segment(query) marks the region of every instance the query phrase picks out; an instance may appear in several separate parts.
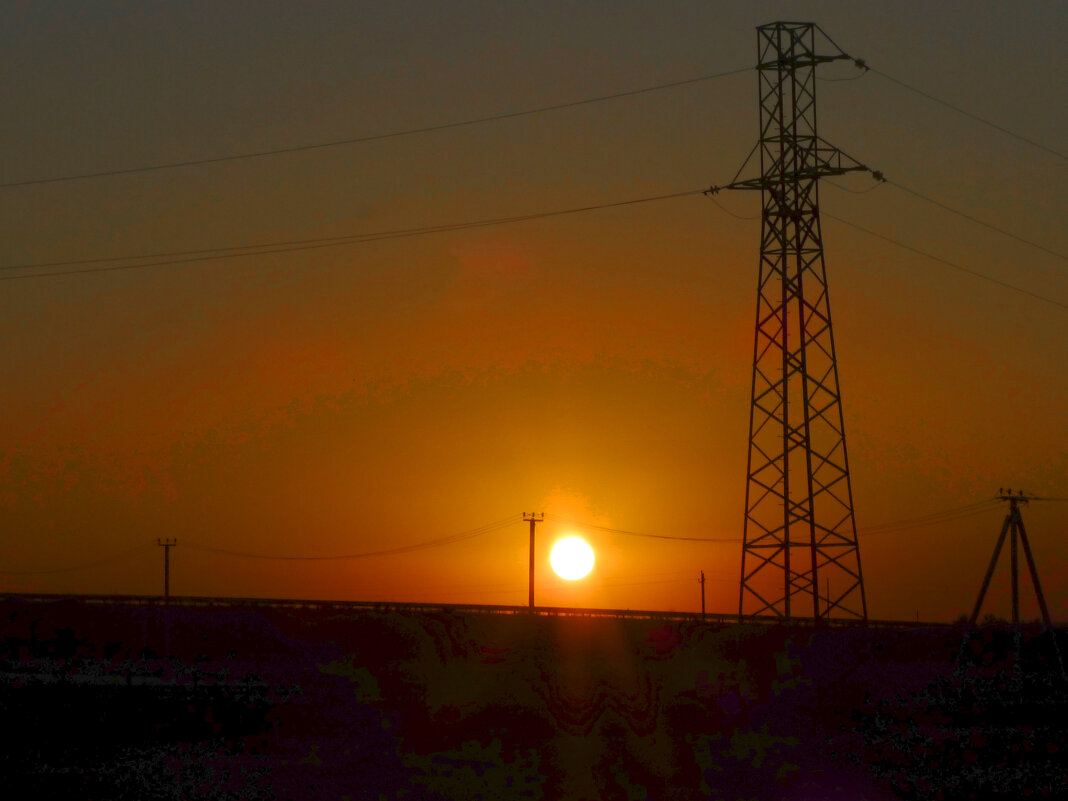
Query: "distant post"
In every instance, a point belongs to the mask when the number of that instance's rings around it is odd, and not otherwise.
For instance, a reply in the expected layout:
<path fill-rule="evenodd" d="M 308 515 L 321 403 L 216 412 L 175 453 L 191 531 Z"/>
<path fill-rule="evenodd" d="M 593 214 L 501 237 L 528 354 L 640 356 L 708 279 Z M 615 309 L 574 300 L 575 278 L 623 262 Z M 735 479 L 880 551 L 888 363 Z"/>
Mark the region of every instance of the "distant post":
<path fill-rule="evenodd" d="M 544 522 L 544 513 L 527 513 L 523 512 L 523 520 L 530 523 L 529 574 L 529 608 L 534 609 L 534 589 L 535 567 L 535 529 L 537 522 Z"/>
<path fill-rule="evenodd" d="M 705 593 L 705 575 L 702 569 L 700 573 L 699 583 L 701 588 L 701 611 L 702 619 L 704 619 L 706 614 Z"/>
<path fill-rule="evenodd" d="M 165 558 L 164 571 L 165 575 L 164 588 L 164 593 L 165 601 L 169 602 L 169 550 L 177 545 L 177 538 L 166 538 L 164 539 L 157 539 L 157 545 L 164 548 Z"/>

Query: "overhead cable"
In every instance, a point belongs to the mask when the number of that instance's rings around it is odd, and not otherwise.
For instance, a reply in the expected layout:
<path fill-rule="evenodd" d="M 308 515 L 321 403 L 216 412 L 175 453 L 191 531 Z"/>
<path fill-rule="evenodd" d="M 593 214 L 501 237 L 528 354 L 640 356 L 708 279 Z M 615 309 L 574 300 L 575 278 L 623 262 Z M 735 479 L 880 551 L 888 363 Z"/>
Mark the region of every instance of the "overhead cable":
<path fill-rule="evenodd" d="M 962 506 L 915 517 L 898 520 L 858 529 L 858 534 L 865 535 L 871 535 L 884 533 L 948 522 L 988 513 L 1000 505 L 994 498 Z"/>
<path fill-rule="evenodd" d="M 822 215 L 857 230 L 906 250 L 990 283 L 1050 304 L 1068 311 L 1068 304 L 1036 293 L 966 267 L 957 263 L 904 243 L 891 237 L 884 235 L 832 214 L 824 210 L 820 210 Z"/>
<path fill-rule="evenodd" d="M 80 267 L 76 269 L 25 273 L 16 275 L 0 275 L 0 281 L 7 281 L 108 272 L 222 260 L 352 245 L 391 239 L 405 238 L 474 228 L 494 226 L 647 203 L 701 194 L 705 190 L 695 189 L 659 195 L 506 217 L 501 217 L 415 228 L 398 229 L 342 236 L 234 246 L 211 249 L 172 252 L 157 254 L 161 256 L 173 255 L 178 258 L 153 261 L 136 261 L 132 263 Z M 0 271 L 38 270 L 56 267 L 97 264 L 101 262 L 123 261 L 155 258 L 147 254 L 76 260 L 32 263 L 0 266 Z"/>
<path fill-rule="evenodd" d="M 714 538 L 678 536 L 645 533 L 607 527 L 563 518 L 556 515 L 547 513 L 545 519 L 587 530 L 593 530 L 628 536 L 666 540 L 695 542 L 718 543 L 727 543 L 740 542 L 741 538 Z"/>
<path fill-rule="evenodd" d="M 854 189 L 848 187 L 829 180 L 826 181 L 826 185 L 830 186 L 835 189 L 856 195 L 867 194 L 878 189 L 882 183 L 886 183 L 885 179 L 872 185 L 865 189 L 860 190 Z"/>
<path fill-rule="evenodd" d="M 969 221 L 1055 257 L 1068 261 L 1068 253 L 1058 251 L 960 210 L 914 189 L 884 176 L 876 183 L 865 189 L 857 190 L 829 180 L 824 183 L 836 190 L 858 195 L 872 192 L 884 184 L 888 184 L 899 190 Z M 759 219 L 759 215 L 750 217 L 738 215 L 719 204 L 714 196 L 708 196 L 724 213 L 741 220 Z"/>
<path fill-rule="evenodd" d="M 917 198 L 974 223 L 987 228 L 1014 240 L 1061 259 L 1068 261 L 1068 254 L 1054 250 L 1043 245 L 952 207 L 940 201 L 921 193 L 894 180 L 886 179 L 884 182 Z"/>
<path fill-rule="evenodd" d="M 102 559 L 67 567 L 39 570 L 16 570 L 0 569 L 0 575 L 35 575 L 54 574 L 84 570 L 124 560 L 135 554 L 144 552 L 152 546 L 141 546 Z"/>
<path fill-rule="evenodd" d="M 988 499 L 978 502 L 901 520 L 891 521 L 863 528 L 857 530 L 858 535 L 865 536 L 952 521 L 980 514 L 987 514 L 1000 504 L 996 499 Z M 708 538 L 675 536 L 652 534 L 608 527 L 568 519 L 546 513 L 546 520 L 573 526 L 580 529 L 647 538 L 695 542 L 728 543 L 742 542 L 742 537 L 724 538 Z"/>
<path fill-rule="evenodd" d="M 470 126 L 526 116 L 629 97 L 695 84 L 751 71 L 750 67 L 738 69 L 577 100 L 516 111 L 495 114 L 464 120 L 316 143 L 256 151 L 117 169 L 0 183 L 0 188 L 10 188 L 132 174 L 267 157 L 344 146 Z"/>
<path fill-rule="evenodd" d="M 848 82 L 861 79 L 865 76 L 865 72 L 851 76 L 843 77 L 824 77 L 817 74 L 817 80 L 827 83 L 842 82 Z"/>
<path fill-rule="evenodd" d="M 754 215 L 741 215 L 731 211 L 724 206 L 712 195 L 708 195 L 709 199 L 722 211 L 733 218 L 744 221 L 750 221 L 762 218 L 760 214 Z"/>
<path fill-rule="evenodd" d="M 1057 150 L 1020 134 L 979 115 L 969 111 L 892 76 L 866 64 L 862 59 L 855 62 L 862 70 L 870 71 L 895 84 L 978 122 L 1013 138 L 1061 159 L 1068 161 L 1068 153 Z"/>
<path fill-rule="evenodd" d="M 473 529 L 455 534 L 396 547 L 347 554 L 315 556 L 283 555 L 237 551 L 207 546 L 183 541 L 184 547 L 194 550 L 233 557 L 285 561 L 327 561 L 360 559 L 393 555 L 446 546 L 477 537 L 496 531 L 519 522 L 521 515 L 513 514 L 501 520 Z"/>

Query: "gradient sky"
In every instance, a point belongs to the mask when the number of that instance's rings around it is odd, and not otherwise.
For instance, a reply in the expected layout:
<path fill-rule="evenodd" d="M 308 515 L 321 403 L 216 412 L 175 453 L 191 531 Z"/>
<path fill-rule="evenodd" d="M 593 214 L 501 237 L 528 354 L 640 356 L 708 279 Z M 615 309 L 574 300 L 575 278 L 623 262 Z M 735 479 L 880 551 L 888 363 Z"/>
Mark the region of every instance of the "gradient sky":
<path fill-rule="evenodd" d="M 525 604 L 527 528 L 521 523 L 448 547 L 374 559 L 321 562 L 255 561 L 194 550 L 192 544 L 267 554 L 351 554 L 457 534 L 527 510 L 648 534 L 741 537 L 759 230 L 758 204 L 755 192 L 695 197 L 518 224 L 247 259 L 0 283 L 0 444 L 0 581 L 6 589 L 52 592 L 161 593 L 163 556 L 154 539 L 173 536 L 172 591 L 181 594 Z M 754 65 L 757 25 L 784 19 L 816 21 L 842 48 L 880 70 L 1062 152 L 1068 137 L 1064 36 L 1068 6 L 1054 3 L 487 2 L 234 3 L 6 3 L 0 11 L 1 183 L 331 141 L 560 103 Z M 639 96 L 454 130 L 266 158 L 124 176 L 0 189 L 0 266 L 389 230 L 603 203 L 728 183 L 757 137 L 756 72 Z M 1068 311 L 971 277 L 825 218 L 824 233 L 858 526 L 863 528 L 985 500 L 1003 486 L 1068 497 Z M 1066 160 L 1026 145 L 870 74 L 859 80 L 821 82 L 818 119 L 823 137 L 904 185 L 1065 254 Z M 740 545 L 671 542 L 587 532 L 599 560 L 590 578 L 567 587 L 548 573 L 548 545 L 573 529 L 554 521 L 539 528 L 539 602 L 590 606 L 698 610 L 697 570 L 707 573 L 710 611 L 736 612 Z M 949 619 L 970 610 L 1004 515 L 999 508 L 955 523 L 861 537 L 871 617 Z M 855 175 L 821 192 L 824 211 L 1043 296 L 1068 304 L 1068 263 L 919 201 L 897 188 Z M 1024 515 L 1054 617 L 1068 620 L 1068 502 L 1031 503 Z M 1000 570 L 988 610 L 1007 615 L 1007 574 Z M 860 74 L 843 62 L 820 69 L 831 80 Z M 1023 614 L 1036 614 L 1028 583 Z"/>

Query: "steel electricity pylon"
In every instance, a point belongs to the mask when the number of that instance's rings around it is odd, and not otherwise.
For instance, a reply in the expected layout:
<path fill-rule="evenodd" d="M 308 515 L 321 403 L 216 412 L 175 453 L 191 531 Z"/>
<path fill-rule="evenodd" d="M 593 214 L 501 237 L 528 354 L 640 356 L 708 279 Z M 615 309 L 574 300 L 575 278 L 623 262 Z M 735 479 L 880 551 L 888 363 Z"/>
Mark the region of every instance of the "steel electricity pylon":
<path fill-rule="evenodd" d="M 778 22 L 757 28 L 760 139 L 730 185 L 710 188 L 710 195 L 724 189 L 760 190 L 762 197 L 762 230 L 754 352 L 739 609 L 739 616 L 768 615 L 786 618 L 868 617 L 856 530 L 819 213 L 819 179 L 855 171 L 874 172 L 817 136 L 816 67 L 823 63 L 849 58 L 813 23 Z M 761 167 L 760 178 L 737 179 L 757 151 Z"/>

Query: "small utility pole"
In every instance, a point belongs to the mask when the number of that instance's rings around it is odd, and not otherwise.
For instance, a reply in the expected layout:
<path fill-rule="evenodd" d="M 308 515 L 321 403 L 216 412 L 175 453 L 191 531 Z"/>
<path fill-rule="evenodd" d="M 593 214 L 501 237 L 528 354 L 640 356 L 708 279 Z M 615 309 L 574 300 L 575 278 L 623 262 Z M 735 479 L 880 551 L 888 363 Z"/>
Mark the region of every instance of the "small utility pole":
<path fill-rule="evenodd" d="M 699 583 L 701 588 L 701 611 L 702 619 L 704 619 L 706 614 L 705 593 L 705 575 L 702 569 L 700 573 Z"/>
<path fill-rule="evenodd" d="M 164 579 L 164 593 L 165 601 L 169 602 L 169 550 L 177 545 L 177 538 L 166 538 L 164 539 L 157 539 L 157 545 L 164 548 L 165 557 L 164 568 Z"/>
<path fill-rule="evenodd" d="M 1041 587 L 1036 566 L 1027 537 L 1019 507 L 1031 500 L 1045 500 L 1038 497 L 1025 495 L 1022 491 L 1014 495 L 1011 489 L 1003 491 L 999 489 L 998 500 L 1009 501 L 1009 509 L 1005 519 L 969 622 L 974 624 L 977 619 L 1007 535 L 1010 535 L 1010 557 L 1012 620 L 1014 626 L 1019 627 L 1018 541 L 1022 545 L 1045 628 L 1052 627 L 1051 619 Z"/>
<path fill-rule="evenodd" d="M 544 513 L 527 513 L 523 512 L 523 520 L 530 523 L 529 574 L 529 608 L 534 609 L 534 590 L 535 568 L 535 529 L 537 522 L 544 522 Z"/>

